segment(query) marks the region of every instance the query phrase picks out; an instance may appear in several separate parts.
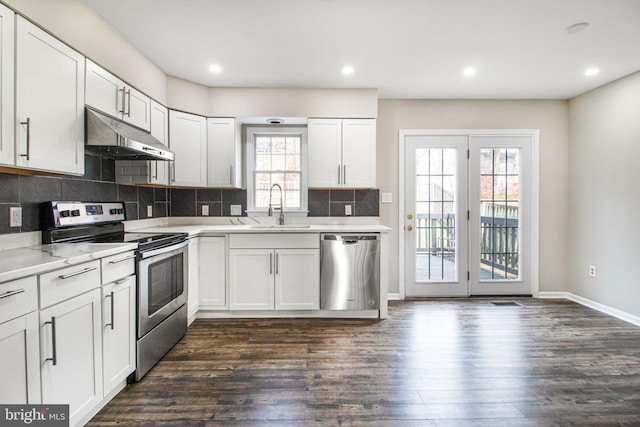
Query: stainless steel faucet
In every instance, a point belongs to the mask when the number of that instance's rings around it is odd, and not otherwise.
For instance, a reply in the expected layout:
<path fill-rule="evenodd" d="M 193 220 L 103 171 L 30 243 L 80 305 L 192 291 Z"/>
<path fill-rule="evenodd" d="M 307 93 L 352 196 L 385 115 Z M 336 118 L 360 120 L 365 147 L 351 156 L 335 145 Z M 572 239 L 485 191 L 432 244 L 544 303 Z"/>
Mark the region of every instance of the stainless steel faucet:
<path fill-rule="evenodd" d="M 283 191 L 280 185 L 276 183 L 272 185 L 270 189 L 268 215 L 272 216 L 274 204 L 272 202 L 272 194 L 274 187 L 278 188 L 280 192 L 280 201 L 279 205 L 274 206 L 279 206 L 280 212 L 278 222 L 279 220 L 279 225 L 284 225 L 285 217 L 284 219 L 283 200 Z"/>

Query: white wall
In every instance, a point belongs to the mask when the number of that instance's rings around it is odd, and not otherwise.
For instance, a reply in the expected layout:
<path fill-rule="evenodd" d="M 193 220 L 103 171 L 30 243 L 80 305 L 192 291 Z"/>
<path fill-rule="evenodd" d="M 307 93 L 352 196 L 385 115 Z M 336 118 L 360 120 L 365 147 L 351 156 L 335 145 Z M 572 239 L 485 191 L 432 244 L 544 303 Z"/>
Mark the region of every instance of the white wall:
<path fill-rule="evenodd" d="M 390 240 L 392 246 L 391 253 L 399 252 L 398 218 L 398 156 L 399 130 L 414 129 L 540 129 L 540 291 L 565 291 L 568 287 L 566 271 L 568 231 L 568 171 L 568 110 L 566 101 L 460 100 L 379 100 L 377 136 L 377 182 L 382 192 L 393 192 L 393 204 L 380 204 L 381 223 L 393 228 Z M 398 262 L 393 256 L 390 262 L 390 292 L 398 292 Z"/>
<path fill-rule="evenodd" d="M 569 199 L 570 227 L 569 240 L 570 248 L 569 291 L 577 295 L 636 316 L 640 316 L 640 276 L 637 269 L 640 260 L 640 72 L 572 99 L 569 103 L 570 140 L 569 145 L 569 163 L 570 195 Z M 596 279 L 588 276 L 588 265 L 596 265 Z"/>

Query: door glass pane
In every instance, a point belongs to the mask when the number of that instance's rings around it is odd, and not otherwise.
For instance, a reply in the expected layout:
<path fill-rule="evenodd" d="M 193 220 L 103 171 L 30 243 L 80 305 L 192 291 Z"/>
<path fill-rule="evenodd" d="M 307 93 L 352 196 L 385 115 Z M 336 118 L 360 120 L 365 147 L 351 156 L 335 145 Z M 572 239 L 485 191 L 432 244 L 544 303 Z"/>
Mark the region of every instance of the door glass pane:
<path fill-rule="evenodd" d="M 455 207 L 457 200 L 456 188 L 457 184 L 456 167 L 456 149 L 439 149 L 417 148 L 416 153 L 416 208 L 415 230 L 416 282 L 449 282 L 457 280 L 456 249 L 455 245 L 456 235 Z"/>
<path fill-rule="evenodd" d="M 504 149 L 493 148 L 480 150 L 480 222 L 481 226 L 480 253 L 480 280 L 516 280 L 520 279 L 519 262 L 520 210 L 520 150 L 516 148 Z"/>
<path fill-rule="evenodd" d="M 167 258 L 165 258 L 149 265 L 148 270 L 149 279 L 148 288 L 148 315 L 150 316 L 182 294 L 183 290 L 183 257 L 181 253 Z"/>

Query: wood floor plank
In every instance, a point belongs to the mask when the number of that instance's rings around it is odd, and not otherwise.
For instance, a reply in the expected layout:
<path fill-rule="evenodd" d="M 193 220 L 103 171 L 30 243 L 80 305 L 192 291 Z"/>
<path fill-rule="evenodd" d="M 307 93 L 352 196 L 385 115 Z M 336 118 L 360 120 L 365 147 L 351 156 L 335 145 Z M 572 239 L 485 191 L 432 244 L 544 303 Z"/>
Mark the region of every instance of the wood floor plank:
<path fill-rule="evenodd" d="M 384 321 L 348 319 L 203 319 L 195 321 L 186 335 L 141 382 L 129 385 L 88 424 L 97 426 L 124 425 L 265 426 L 428 426 L 437 427 L 622 426 L 640 426 L 640 328 L 568 301 L 515 299 L 521 306 L 493 306 L 487 298 L 402 301 L 390 302 L 389 318 Z"/>

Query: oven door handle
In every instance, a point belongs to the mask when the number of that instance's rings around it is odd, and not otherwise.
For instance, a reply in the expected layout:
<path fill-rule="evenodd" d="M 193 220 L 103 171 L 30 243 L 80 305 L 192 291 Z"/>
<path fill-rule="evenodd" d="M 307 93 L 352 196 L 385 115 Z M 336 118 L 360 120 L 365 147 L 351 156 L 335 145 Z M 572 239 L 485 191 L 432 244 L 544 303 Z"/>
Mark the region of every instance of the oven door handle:
<path fill-rule="evenodd" d="M 178 250 L 185 247 L 189 245 L 189 240 L 184 240 L 186 241 L 182 242 L 161 248 L 148 251 L 140 252 L 140 259 L 145 259 L 151 257 Z"/>

